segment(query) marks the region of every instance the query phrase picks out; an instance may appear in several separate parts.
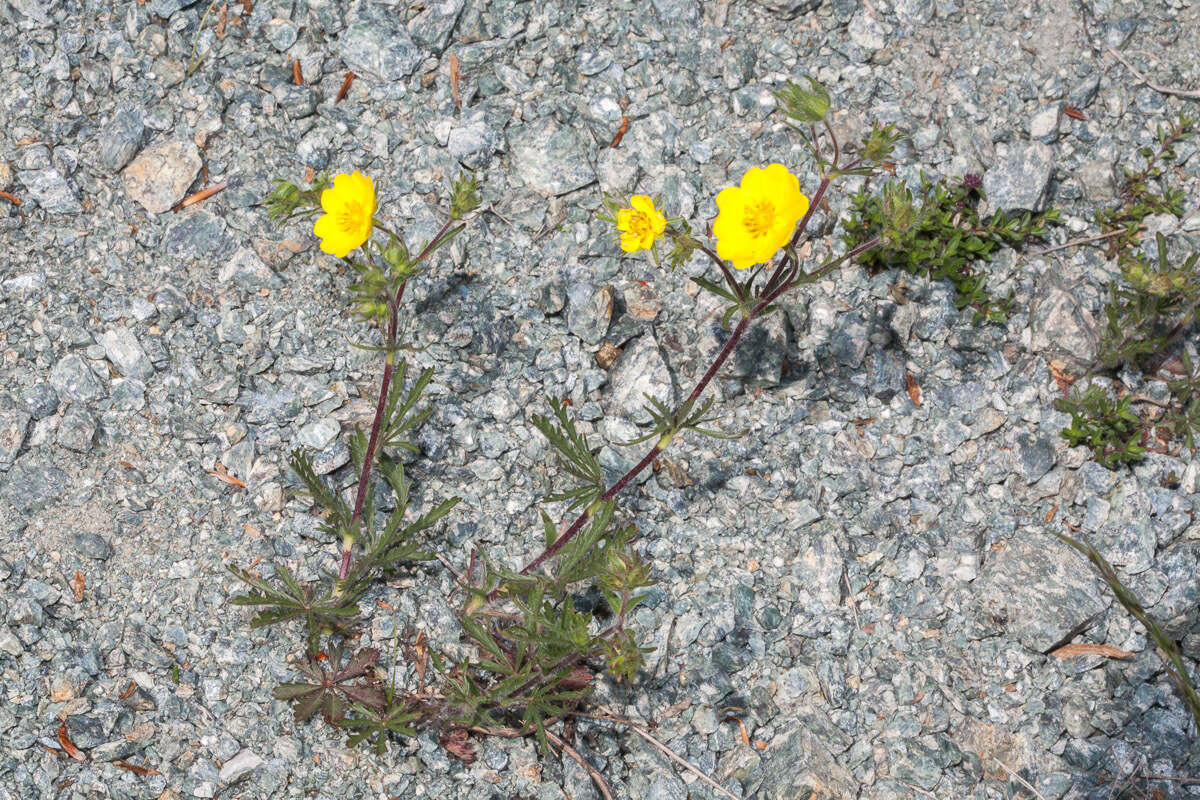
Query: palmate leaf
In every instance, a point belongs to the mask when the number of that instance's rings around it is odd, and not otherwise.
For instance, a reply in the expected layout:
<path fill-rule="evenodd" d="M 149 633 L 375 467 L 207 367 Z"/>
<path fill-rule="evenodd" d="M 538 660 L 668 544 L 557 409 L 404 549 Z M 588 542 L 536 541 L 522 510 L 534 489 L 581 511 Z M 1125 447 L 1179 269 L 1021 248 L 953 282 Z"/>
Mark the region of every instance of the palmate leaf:
<path fill-rule="evenodd" d="M 548 401 L 554 413 L 555 419 L 533 414 L 531 421 L 558 453 L 562 467 L 571 476 L 582 482 L 582 486 L 549 496 L 549 500 L 570 500 L 570 508 L 576 508 L 587 505 L 600 496 L 605 489 L 603 470 L 586 439 L 575 427 L 568 414 L 564 403 L 549 396 Z"/>
<path fill-rule="evenodd" d="M 661 401 L 649 394 L 645 394 L 648 404 L 642 408 L 652 418 L 652 427 L 649 432 L 631 440 L 617 443 L 622 446 L 629 446 L 665 436 L 674 436 L 684 430 L 692 430 L 705 436 L 720 439 L 735 439 L 744 436 L 748 431 L 728 433 L 706 426 L 719 418 L 715 415 L 708 414 L 714 403 L 714 398 L 708 398 L 696 408 L 693 404 L 685 403 L 675 410 L 671 410 Z"/>
<path fill-rule="evenodd" d="M 609 499 L 598 504 L 587 524 L 558 554 L 553 571 L 556 584 L 564 591 L 570 584 L 591 578 L 599 573 L 608 557 L 608 550 L 615 542 L 627 540 L 632 534 L 632 528 L 622 529 L 612 525 L 616 504 Z"/>
<path fill-rule="evenodd" d="M 351 730 L 347 738 L 347 746 L 354 746 L 363 741 L 373 745 L 377 755 L 382 756 L 386 751 L 386 743 L 390 736 L 414 737 L 417 731 L 409 724 L 419 718 L 418 714 L 406 710 L 404 704 L 394 702 L 396 698 L 389 693 L 382 709 L 357 703 L 351 705 L 352 716 L 347 716 L 337 724 Z"/>
<path fill-rule="evenodd" d="M 372 670 L 380 652 L 368 647 L 355 653 L 343 664 L 343 647 L 335 644 L 327 653 L 309 652 L 298 667 L 306 681 L 282 684 L 272 693 L 276 699 L 292 702 L 296 721 L 306 721 L 319 710 L 327 723 L 339 724 L 344 717 L 348 701 L 369 708 L 383 709 L 386 700 L 384 692 Z"/>

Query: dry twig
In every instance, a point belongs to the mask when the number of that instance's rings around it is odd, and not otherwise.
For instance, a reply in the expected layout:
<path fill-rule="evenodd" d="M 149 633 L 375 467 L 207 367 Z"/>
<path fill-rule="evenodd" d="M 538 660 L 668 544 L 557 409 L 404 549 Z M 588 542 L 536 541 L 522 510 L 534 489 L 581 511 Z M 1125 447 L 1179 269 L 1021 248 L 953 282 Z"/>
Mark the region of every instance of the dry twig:
<path fill-rule="evenodd" d="M 561 737 L 549 731 L 545 731 L 547 739 L 579 764 L 588 774 L 602 795 L 607 800 L 614 800 L 611 790 L 604 776 Z"/>
<path fill-rule="evenodd" d="M 653 736 L 647 729 L 629 719 L 611 713 L 593 714 L 576 713 L 576 716 L 584 717 L 612 722 L 624 725 L 646 741 L 668 758 L 706 783 L 722 795 L 733 800 L 739 800 L 739 798 L 726 789 L 698 768 L 674 752 L 666 745 Z"/>
<path fill-rule="evenodd" d="M 189 206 L 200 202 L 227 188 L 228 182 L 221 183 L 207 188 L 193 194 L 181 201 L 171 210 L 177 212 Z"/>
<path fill-rule="evenodd" d="M 1200 99 L 1200 90 L 1189 90 L 1165 86 L 1153 82 L 1141 73 L 1122 55 L 1112 47 L 1108 47 L 1106 51 L 1123 65 L 1140 81 L 1153 90 L 1163 94 L 1192 99 Z"/>
<path fill-rule="evenodd" d="M 1034 795 L 1038 800 L 1046 800 L 1046 798 L 1037 791 L 1033 786 L 1017 773 L 1009 768 L 1002 762 L 998 759 L 993 757 L 993 762 L 999 766 L 1009 775 L 1011 779 L 1015 780 Z"/>

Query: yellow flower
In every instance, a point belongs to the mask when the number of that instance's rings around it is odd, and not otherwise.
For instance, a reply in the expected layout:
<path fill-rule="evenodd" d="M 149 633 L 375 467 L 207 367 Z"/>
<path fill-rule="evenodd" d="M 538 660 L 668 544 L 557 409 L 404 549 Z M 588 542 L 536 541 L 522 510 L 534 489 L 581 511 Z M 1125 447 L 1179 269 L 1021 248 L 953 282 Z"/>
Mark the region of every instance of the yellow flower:
<path fill-rule="evenodd" d="M 651 197 L 644 195 L 633 195 L 630 199 L 630 207 L 618 210 L 616 218 L 616 225 L 620 234 L 620 247 L 626 252 L 634 252 L 652 247 L 657 237 L 663 234 L 666 226 L 666 220 L 663 214 L 655 208 Z"/>
<path fill-rule="evenodd" d="M 367 241 L 372 232 L 373 216 L 377 208 L 375 192 L 371 179 L 354 170 L 353 174 L 339 174 L 335 176 L 332 187 L 323 191 L 321 197 L 321 206 L 325 213 L 314 224 L 314 234 L 321 239 L 321 250 L 339 257 L 344 257 Z"/>
<path fill-rule="evenodd" d="M 717 240 L 716 254 L 741 269 L 769 261 L 790 239 L 797 223 L 809 209 L 809 199 L 800 192 L 798 179 L 781 164 L 776 163 L 764 168 L 753 167 L 746 172 L 739 186 L 726 187 L 715 197 L 719 213 L 713 224 L 713 234 Z"/>

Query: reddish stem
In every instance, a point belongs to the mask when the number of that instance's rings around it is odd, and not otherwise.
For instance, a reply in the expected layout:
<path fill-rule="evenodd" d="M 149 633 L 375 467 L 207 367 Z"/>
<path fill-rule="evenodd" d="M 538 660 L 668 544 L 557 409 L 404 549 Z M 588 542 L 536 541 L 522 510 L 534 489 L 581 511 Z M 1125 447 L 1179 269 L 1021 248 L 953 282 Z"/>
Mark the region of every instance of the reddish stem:
<path fill-rule="evenodd" d="M 684 402 L 685 406 L 692 403 L 700 396 L 733 351 L 748 328 L 753 316 L 747 316 L 742 318 L 718 355 Z M 582 528 L 593 513 L 587 509 L 552 543 L 538 556 L 521 570 L 521 574 L 527 574 L 557 554 Z M 601 495 L 600 501 L 609 501 L 639 475 L 645 468 L 651 464 L 664 448 L 660 442 L 650 449 L 641 460 Z M 497 595 L 494 591 L 488 598 L 493 600 Z M 762 307 L 755 309 L 754 313 L 758 313 Z"/>
<path fill-rule="evenodd" d="M 380 393 L 359 478 L 355 502 L 351 519 L 352 526 L 360 517 L 364 504 L 375 453 L 377 446 L 394 367 L 394 347 L 397 336 L 399 309 L 407 283 L 405 280 L 400 286 L 393 301 L 389 305 L 389 318 L 385 341 L 388 352 L 380 387 Z M 345 580 L 349 571 L 353 542 L 348 540 L 344 543 L 338 575 L 338 581 Z"/>

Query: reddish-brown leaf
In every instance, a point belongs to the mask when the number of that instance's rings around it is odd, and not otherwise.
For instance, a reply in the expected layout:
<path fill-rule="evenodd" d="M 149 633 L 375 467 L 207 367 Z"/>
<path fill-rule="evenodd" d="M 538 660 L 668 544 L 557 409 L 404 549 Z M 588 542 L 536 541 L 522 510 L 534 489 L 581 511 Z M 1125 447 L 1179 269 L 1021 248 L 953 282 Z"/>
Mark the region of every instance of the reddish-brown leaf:
<path fill-rule="evenodd" d="M 225 467 L 221 463 L 217 462 L 212 470 L 205 471 L 222 481 L 230 485 L 240 488 L 246 488 L 246 484 L 235 476 L 230 475 Z"/>
<path fill-rule="evenodd" d="M 298 85 L 303 85 L 304 81 L 301 69 L 301 65 L 298 59 L 294 59 L 292 63 L 293 65 L 293 74 L 294 82 Z"/>
<path fill-rule="evenodd" d="M 154 769 L 137 765 L 121 760 L 116 760 L 112 762 L 114 766 L 118 767 L 141 777 L 159 775 L 162 773 Z"/>
<path fill-rule="evenodd" d="M 70 740 L 64 723 L 60 723 L 57 733 L 57 739 L 60 745 L 67 754 L 73 759 L 84 763 L 88 760 L 86 755 Z"/>
<path fill-rule="evenodd" d="M 85 591 L 85 576 L 80 570 L 75 570 L 71 586 L 75 602 L 83 602 Z"/>
<path fill-rule="evenodd" d="M 1134 653 L 1106 645 L 1091 643 L 1071 643 L 1063 646 L 1055 650 L 1050 654 L 1061 660 L 1074 657 L 1089 655 L 1096 655 L 1119 659 L 1131 659 L 1135 657 Z"/>
<path fill-rule="evenodd" d="M 455 101 L 456 107 L 461 111 L 462 103 L 460 89 L 460 83 L 461 77 L 459 60 L 455 54 L 451 53 L 448 58 L 448 65 L 451 91 Z"/>
<path fill-rule="evenodd" d="M 906 371 L 905 379 L 906 387 L 908 395 L 915 406 L 921 406 L 921 390 L 912 373 Z"/>
<path fill-rule="evenodd" d="M 22 202 L 18 197 L 9 192 L 5 191 L 0 191 L 0 198 L 4 198 L 16 206 L 21 206 Z"/>
<path fill-rule="evenodd" d="M 126 699 L 133 694 L 136 689 L 136 683 L 131 681 L 126 689 L 119 695 L 119 699 Z"/>
<path fill-rule="evenodd" d="M 441 743 L 446 751 L 464 763 L 472 763 L 476 757 L 473 745 L 469 742 L 467 730 L 461 728 L 457 728 L 443 735 Z"/>
<path fill-rule="evenodd" d="M 560 685 L 565 689 L 573 691 L 583 689 L 592 682 L 594 675 L 590 670 L 582 666 L 577 666 L 561 681 Z"/>
<path fill-rule="evenodd" d="M 1069 117 L 1079 120 L 1088 120 L 1087 116 L 1080 110 L 1071 106 L 1064 106 L 1064 113 Z"/>
<path fill-rule="evenodd" d="M 610 144 L 610 148 L 616 148 L 621 142 L 628 129 L 630 120 L 627 115 L 622 115 L 620 126 Z"/>
<path fill-rule="evenodd" d="M 343 100 L 350 88 L 353 81 L 356 76 L 354 72 L 349 71 L 345 73 L 344 81 L 335 98 L 335 104 L 339 103 Z"/>

